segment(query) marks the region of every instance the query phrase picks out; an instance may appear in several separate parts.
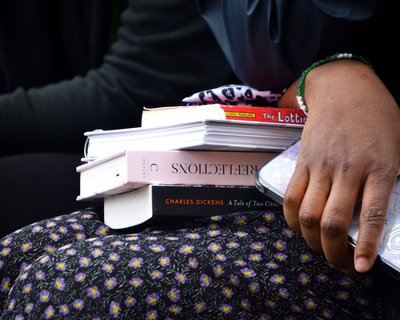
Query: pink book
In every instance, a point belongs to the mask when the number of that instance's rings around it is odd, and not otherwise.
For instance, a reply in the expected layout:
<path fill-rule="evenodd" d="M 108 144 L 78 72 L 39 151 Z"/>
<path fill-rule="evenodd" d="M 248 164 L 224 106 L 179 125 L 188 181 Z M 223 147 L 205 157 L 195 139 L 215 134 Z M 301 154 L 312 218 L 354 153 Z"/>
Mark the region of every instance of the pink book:
<path fill-rule="evenodd" d="M 255 186 L 255 176 L 259 169 L 279 153 L 273 152 L 250 152 L 216 151 L 172 150 L 155 151 L 137 150 L 128 150 L 78 166 L 77 171 L 80 175 L 80 193 L 78 200 L 90 198 L 100 198 L 133 190 L 149 184 L 176 184 L 211 185 Z"/>

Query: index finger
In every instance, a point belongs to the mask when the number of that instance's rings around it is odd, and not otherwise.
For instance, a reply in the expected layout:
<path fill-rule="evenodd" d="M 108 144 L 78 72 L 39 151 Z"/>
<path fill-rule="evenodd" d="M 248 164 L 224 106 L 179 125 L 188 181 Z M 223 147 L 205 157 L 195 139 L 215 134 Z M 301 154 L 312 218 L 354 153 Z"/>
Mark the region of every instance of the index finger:
<path fill-rule="evenodd" d="M 354 259 L 355 267 L 358 272 L 365 272 L 371 269 L 377 256 L 379 243 L 384 226 L 392 189 L 394 185 L 396 177 L 395 176 L 392 183 L 389 182 L 381 177 L 375 176 L 369 176 L 365 184 L 359 221 L 359 233 L 356 245 Z"/>
<path fill-rule="evenodd" d="M 323 251 L 328 262 L 334 266 L 340 269 L 349 271 L 354 268 L 353 263 L 353 255 L 349 248 L 348 239 L 348 231 L 354 211 L 355 204 L 356 204 L 360 186 L 358 180 L 351 179 L 349 176 L 343 176 L 334 180 L 329 197 L 325 206 L 321 222 L 321 240 Z"/>

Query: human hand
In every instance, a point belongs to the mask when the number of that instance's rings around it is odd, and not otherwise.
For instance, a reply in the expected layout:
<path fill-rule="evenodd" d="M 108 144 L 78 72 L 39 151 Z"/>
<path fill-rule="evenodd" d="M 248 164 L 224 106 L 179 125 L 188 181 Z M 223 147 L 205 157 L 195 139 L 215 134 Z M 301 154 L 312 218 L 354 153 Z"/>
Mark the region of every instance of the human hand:
<path fill-rule="evenodd" d="M 347 271 L 354 269 L 360 272 L 368 271 L 372 267 L 377 255 L 378 245 L 384 225 L 392 188 L 400 171 L 400 109 L 391 95 L 372 69 L 360 62 L 352 60 L 340 60 L 320 66 L 309 73 L 306 78 L 304 98 L 309 110 L 308 118 L 303 131 L 301 147 L 295 171 L 287 189 L 284 200 L 284 214 L 289 225 L 302 234 L 309 245 L 318 252 L 323 252 L 328 262 L 334 266 Z M 353 258 L 347 242 L 347 234 L 356 203 L 362 198 L 359 235 Z M 294 88 L 290 88 L 280 102 L 282 106 L 293 104 L 295 100 Z"/>

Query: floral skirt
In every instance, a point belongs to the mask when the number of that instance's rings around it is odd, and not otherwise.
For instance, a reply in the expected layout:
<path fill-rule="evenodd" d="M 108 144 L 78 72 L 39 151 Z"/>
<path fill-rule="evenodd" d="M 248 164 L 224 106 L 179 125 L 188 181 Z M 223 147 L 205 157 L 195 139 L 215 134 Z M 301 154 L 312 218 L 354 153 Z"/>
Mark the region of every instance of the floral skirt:
<path fill-rule="evenodd" d="M 380 311 L 378 291 L 372 277 L 355 273 L 346 274 L 329 266 L 319 254 L 314 253 L 298 235 L 286 225 L 281 211 L 269 212 L 246 212 L 187 221 L 164 221 L 133 233 L 123 233 L 109 229 L 92 209 L 86 209 L 74 213 L 42 221 L 19 230 L 1 240 L 0 263 L 0 302 L 3 309 L 1 319 L 234 319 L 380 319 Z"/>

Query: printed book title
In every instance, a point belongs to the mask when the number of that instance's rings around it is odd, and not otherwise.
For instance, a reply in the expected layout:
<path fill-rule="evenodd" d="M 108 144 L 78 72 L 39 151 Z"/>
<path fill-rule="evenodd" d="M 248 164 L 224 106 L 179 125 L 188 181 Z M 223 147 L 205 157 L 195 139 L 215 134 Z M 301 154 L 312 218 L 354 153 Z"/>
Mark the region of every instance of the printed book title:
<path fill-rule="evenodd" d="M 296 113 L 291 113 L 287 115 L 285 115 L 278 111 L 277 115 L 273 114 L 265 113 L 263 115 L 265 119 L 270 119 L 276 121 L 280 123 L 288 123 L 305 124 L 307 117 L 304 113 L 304 115 L 300 115 Z"/>
<path fill-rule="evenodd" d="M 164 202 L 167 205 L 183 205 L 206 206 L 230 206 L 246 208 L 252 208 L 257 207 L 261 208 L 274 206 L 275 207 L 280 206 L 276 202 L 268 200 L 263 201 L 257 200 L 248 200 L 232 199 L 228 200 L 224 199 L 210 199 L 176 198 L 166 198 Z"/>
<path fill-rule="evenodd" d="M 172 163 L 171 168 L 173 174 L 194 175 L 243 175 L 247 176 L 250 175 L 255 176 L 258 169 L 258 165 L 244 164 L 238 164 L 238 165 L 218 163 L 213 164 L 207 163 Z"/>

